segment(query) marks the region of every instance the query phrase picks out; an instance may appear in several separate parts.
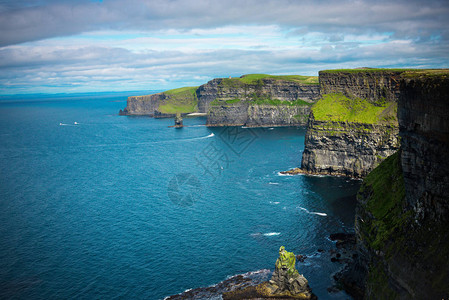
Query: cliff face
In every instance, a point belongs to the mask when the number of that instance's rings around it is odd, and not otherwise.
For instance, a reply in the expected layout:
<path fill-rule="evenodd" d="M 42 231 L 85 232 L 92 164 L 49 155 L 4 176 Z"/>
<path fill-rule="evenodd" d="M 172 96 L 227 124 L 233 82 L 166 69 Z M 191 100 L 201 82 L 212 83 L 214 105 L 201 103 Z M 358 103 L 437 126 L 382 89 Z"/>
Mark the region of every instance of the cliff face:
<path fill-rule="evenodd" d="M 260 127 L 285 126 L 297 126 L 306 124 L 307 117 L 310 111 L 310 105 L 284 105 L 280 104 L 276 105 L 264 104 L 255 104 L 250 101 L 241 101 L 238 103 L 233 103 L 229 104 L 225 103 L 219 103 L 215 105 L 210 105 L 207 121 L 207 126 L 237 126 Z"/>
<path fill-rule="evenodd" d="M 321 71 L 319 73 L 319 78 L 321 94 L 341 93 L 348 97 L 355 97 L 369 100 L 367 101 L 374 102 L 383 99 L 388 102 L 396 102 L 399 96 L 400 84 L 401 73 L 405 71 L 393 71 L 387 70 L 383 71 L 356 69 L 357 70 L 337 71 L 339 70 Z"/>
<path fill-rule="evenodd" d="M 347 278 L 366 278 L 365 299 L 447 299 L 449 295 L 449 203 L 448 195 L 449 179 L 447 172 L 449 165 L 449 124 L 447 118 L 449 114 L 449 76 L 432 74 L 427 75 L 419 74 L 405 74 L 401 80 L 398 112 L 401 138 L 401 150 L 381 164 L 366 177 L 359 193 L 355 225 L 360 258 L 357 264 L 349 268 Z M 353 280 L 349 285 L 358 283 Z"/>
<path fill-rule="evenodd" d="M 119 114 L 124 115 L 146 115 L 156 117 L 173 117 L 178 113 L 184 114 L 198 111 L 196 93 L 197 87 L 185 87 L 151 95 L 137 96 L 128 97 L 127 101 L 127 105 L 124 111 L 120 110 Z"/>
<path fill-rule="evenodd" d="M 120 111 L 120 115 L 145 115 L 154 116 L 155 111 L 159 108 L 159 105 L 164 102 L 167 97 L 164 93 L 158 93 L 158 94 L 139 96 L 134 96 L 128 97 L 127 101 L 127 105 L 125 109 Z"/>
<path fill-rule="evenodd" d="M 217 99 L 245 99 L 254 98 L 254 96 L 281 100 L 282 101 L 295 101 L 299 99 L 309 102 L 313 102 L 317 100 L 320 94 L 319 85 L 303 83 L 296 81 L 268 78 L 264 78 L 248 82 L 237 78 L 230 79 L 224 78 L 219 78 L 210 81 L 206 84 L 199 87 L 197 91 L 198 105 L 199 111 L 206 113 L 209 111 L 210 103 Z"/>
<path fill-rule="evenodd" d="M 310 104 L 317 100 L 320 94 L 317 77 L 293 75 L 277 76 L 261 74 L 252 74 L 236 78 L 220 78 L 214 79 L 199 87 L 176 89 L 152 95 L 128 97 L 127 106 L 120 114 L 125 115 L 147 115 L 157 117 L 174 117 L 176 113 L 186 113 L 197 112 L 208 113 L 207 126 L 230 126 L 235 125 L 258 126 L 284 126 L 305 125 L 310 109 Z"/>
<path fill-rule="evenodd" d="M 394 153 L 399 148 L 398 131 L 398 127 L 391 124 L 373 124 L 350 122 L 326 121 L 321 121 L 315 120 L 313 112 L 309 116 L 308 126 L 305 141 L 305 147 L 302 158 L 301 169 L 312 174 L 319 174 L 342 175 L 353 177 L 364 177 L 376 166 L 387 157 Z"/>
<path fill-rule="evenodd" d="M 384 159 L 394 153 L 399 148 L 398 127 L 396 112 L 400 85 L 400 72 L 380 71 L 352 70 L 348 71 L 321 71 L 319 79 L 322 98 L 313 107 L 309 118 L 304 150 L 301 165 L 301 169 L 303 173 L 318 174 L 344 175 L 354 177 L 364 177 Z"/>
<path fill-rule="evenodd" d="M 234 125 L 257 126 L 286 126 L 305 125 L 308 113 L 310 112 L 310 105 L 319 98 L 319 86 L 316 84 L 305 83 L 297 80 L 290 80 L 275 78 L 266 78 L 249 80 L 245 77 L 230 79 L 215 79 L 202 86 L 197 90 L 198 104 L 200 110 L 208 113 L 207 126 L 230 126 Z"/>

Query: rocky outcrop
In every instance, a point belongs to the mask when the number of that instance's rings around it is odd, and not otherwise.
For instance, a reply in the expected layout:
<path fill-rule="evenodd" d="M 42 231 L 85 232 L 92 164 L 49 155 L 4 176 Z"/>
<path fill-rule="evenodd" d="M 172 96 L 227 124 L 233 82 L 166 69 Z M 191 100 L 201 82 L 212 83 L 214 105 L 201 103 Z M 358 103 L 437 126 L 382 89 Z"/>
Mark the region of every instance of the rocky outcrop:
<path fill-rule="evenodd" d="M 365 299 L 447 299 L 449 295 L 449 212 L 449 177 L 447 173 L 449 152 L 449 124 L 447 118 L 449 114 L 449 71 L 424 71 L 406 74 L 401 78 L 398 110 L 401 140 L 401 150 L 384 161 L 366 177 L 358 195 L 355 225 L 359 258 L 356 263 L 348 267 L 343 283 L 349 285 L 354 284 L 363 290 Z"/>
<path fill-rule="evenodd" d="M 223 299 L 226 300 L 251 299 L 278 299 L 282 298 L 289 299 L 302 299 L 306 300 L 311 299 L 316 299 L 316 296 L 312 294 L 306 278 L 297 271 L 295 266 L 296 262 L 296 258 L 294 254 L 285 250 L 285 248 L 281 245 L 279 252 L 279 257 L 276 261 L 275 266 L 275 270 L 269 282 L 264 282 L 258 285 L 223 293 Z"/>

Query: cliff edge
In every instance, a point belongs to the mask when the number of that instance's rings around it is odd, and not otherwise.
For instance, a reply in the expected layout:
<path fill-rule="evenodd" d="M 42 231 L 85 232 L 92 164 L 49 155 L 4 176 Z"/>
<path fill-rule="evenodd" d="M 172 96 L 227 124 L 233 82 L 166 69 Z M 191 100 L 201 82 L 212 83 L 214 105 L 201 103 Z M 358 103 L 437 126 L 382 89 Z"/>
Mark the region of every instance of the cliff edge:
<path fill-rule="evenodd" d="M 449 295 L 449 205 L 448 197 L 449 183 L 448 167 L 449 147 L 449 70 L 433 70 L 403 74 L 400 84 L 399 106 L 398 110 L 401 144 L 401 149 L 382 163 L 366 177 L 358 195 L 355 226 L 359 259 L 345 270 L 342 282 L 350 291 L 363 291 L 357 296 L 369 299 L 447 299 Z"/>
<path fill-rule="evenodd" d="M 403 70 L 356 69 L 354 70 L 338 70 L 320 71 L 319 76 L 320 87 L 322 98 L 312 107 L 308 122 L 305 143 L 305 148 L 302 156 L 301 169 L 292 171 L 311 174 L 343 175 L 358 178 L 363 178 L 375 167 L 387 157 L 393 154 L 399 148 L 397 110 L 397 105 L 400 87 L 400 77 Z"/>

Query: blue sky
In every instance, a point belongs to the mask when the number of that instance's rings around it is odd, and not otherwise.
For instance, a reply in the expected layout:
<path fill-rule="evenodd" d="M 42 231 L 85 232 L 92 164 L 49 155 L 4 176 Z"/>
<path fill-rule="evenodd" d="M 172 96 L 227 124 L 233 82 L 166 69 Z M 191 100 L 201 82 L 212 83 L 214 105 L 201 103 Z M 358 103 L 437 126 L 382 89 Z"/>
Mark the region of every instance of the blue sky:
<path fill-rule="evenodd" d="M 256 73 L 317 75 L 319 70 L 336 68 L 381 67 L 449 68 L 449 1 L 344 1 L 242 0 L 238 1 L 186 0 L 147 1 L 137 0 L 105 0 L 101 1 L 39 0 L 32 1 L 18 0 L 0 1 L 0 94 L 152 90 L 198 85 L 216 77 L 239 76 L 243 74 Z"/>

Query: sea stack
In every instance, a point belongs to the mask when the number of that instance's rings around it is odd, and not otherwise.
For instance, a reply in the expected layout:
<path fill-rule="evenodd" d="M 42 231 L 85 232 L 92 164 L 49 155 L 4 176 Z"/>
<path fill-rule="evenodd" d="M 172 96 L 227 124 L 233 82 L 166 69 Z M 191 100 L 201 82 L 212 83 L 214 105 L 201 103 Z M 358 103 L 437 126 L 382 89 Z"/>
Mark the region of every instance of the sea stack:
<path fill-rule="evenodd" d="M 286 251 L 284 246 L 281 246 L 279 250 L 279 257 L 276 261 L 275 266 L 275 270 L 270 281 L 262 283 L 256 286 L 252 286 L 239 290 L 223 293 L 223 300 L 252 299 L 301 299 L 308 300 L 317 298 L 312 292 L 305 277 L 298 272 L 295 266 L 296 262 L 296 258 L 293 252 Z"/>
<path fill-rule="evenodd" d="M 182 117 L 180 113 L 177 113 L 175 117 L 175 123 L 174 127 L 177 128 L 182 128 L 183 126 L 183 121 Z"/>

